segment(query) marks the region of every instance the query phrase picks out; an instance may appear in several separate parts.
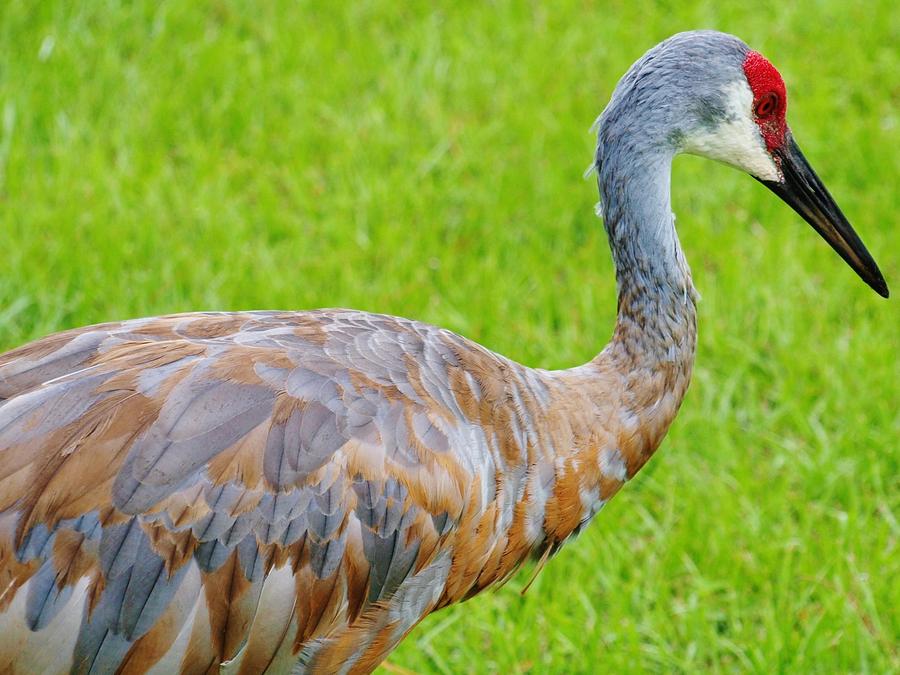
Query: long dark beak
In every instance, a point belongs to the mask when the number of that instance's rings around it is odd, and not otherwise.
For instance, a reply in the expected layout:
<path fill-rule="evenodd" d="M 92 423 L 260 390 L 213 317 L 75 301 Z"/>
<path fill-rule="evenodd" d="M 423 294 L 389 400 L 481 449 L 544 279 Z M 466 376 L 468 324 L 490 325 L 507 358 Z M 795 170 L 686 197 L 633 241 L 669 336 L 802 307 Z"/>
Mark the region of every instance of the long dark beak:
<path fill-rule="evenodd" d="M 881 296 L 889 297 L 888 287 L 876 263 L 800 150 L 789 130 L 782 148 L 774 150 L 773 154 L 779 162 L 783 177 L 782 181 L 760 181 L 789 205 L 818 232 L 861 278 L 867 284 Z"/>

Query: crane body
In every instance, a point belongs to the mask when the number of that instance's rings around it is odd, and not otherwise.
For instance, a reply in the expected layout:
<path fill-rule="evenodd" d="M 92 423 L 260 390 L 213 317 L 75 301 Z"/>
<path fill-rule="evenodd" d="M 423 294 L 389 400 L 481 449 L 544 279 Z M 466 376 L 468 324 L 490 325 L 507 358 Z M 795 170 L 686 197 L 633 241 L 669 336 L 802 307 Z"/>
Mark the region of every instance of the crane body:
<path fill-rule="evenodd" d="M 446 330 L 406 319 L 354 311 L 196 313 L 110 323 L 54 334 L 0 356 L 0 670 L 17 672 L 136 673 L 371 672 L 426 615 L 504 581 L 529 559 L 544 560 L 581 529 L 651 457 L 675 417 L 689 383 L 696 345 L 696 292 L 675 232 L 669 185 L 671 160 L 679 151 L 700 154 L 744 168 L 795 207 L 875 290 L 886 296 L 887 288 L 874 262 L 803 158 L 784 122 L 784 85 L 772 66 L 736 38 L 719 32 L 679 33 L 643 56 L 623 78 L 599 122 L 595 165 L 618 284 L 618 316 L 612 340 L 589 364 L 558 372 L 525 367 Z"/>
<path fill-rule="evenodd" d="M 294 646 L 328 637 L 311 648 L 327 672 L 357 656 L 368 670 L 430 610 L 465 599 L 511 575 L 526 559 L 557 548 L 576 531 L 645 463 L 673 417 L 686 383 L 691 347 L 666 378 L 647 374 L 637 390 L 631 365 L 616 352 L 573 371 L 536 371 L 497 356 L 449 331 L 393 317 L 334 310 L 297 313 L 191 314 L 87 328 L 56 335 L 10 353 L 0 372 L 16 434 L 4 428 L 4 528 L 9 591 L 27 619 L 22 639 L 40 641 L 44 631 L 66 626 L 76 654 L 91 658 L 141 659 L 133 644 L 171 638 L 171 669 L 204 672 L 214 664 L 240 659 L 249 673 L 295 657 Z M 177 607 L 178 634 L 128 639 L 161 622 Z M 64 622 L 81 621 L 86 612 L 100 629 L 77 634 Z M 220 631 L 201 630 L 203 645 L 191 644 L 195 621 Z M 105 586 L 89 612 L 84 607 L 102 578 Z M 265 610 L 265 599 L 282 604 L 280 616 Z M 268 633 L 256 637 L 254 618 Z"/>

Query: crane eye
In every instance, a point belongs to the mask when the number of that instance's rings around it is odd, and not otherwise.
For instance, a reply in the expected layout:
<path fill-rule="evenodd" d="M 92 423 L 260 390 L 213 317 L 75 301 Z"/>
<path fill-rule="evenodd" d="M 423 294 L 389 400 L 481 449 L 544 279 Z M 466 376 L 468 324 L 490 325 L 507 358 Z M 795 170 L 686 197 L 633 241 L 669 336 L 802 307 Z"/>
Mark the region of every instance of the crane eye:
<path fill-rule="evenodd" d="M 773 92 L 768 92 L 758 99 L 755 109 L 756 116 L 759 118 L 767 118 L 773 115 L 776 111 L 778 107 L 778 95 Z"/>

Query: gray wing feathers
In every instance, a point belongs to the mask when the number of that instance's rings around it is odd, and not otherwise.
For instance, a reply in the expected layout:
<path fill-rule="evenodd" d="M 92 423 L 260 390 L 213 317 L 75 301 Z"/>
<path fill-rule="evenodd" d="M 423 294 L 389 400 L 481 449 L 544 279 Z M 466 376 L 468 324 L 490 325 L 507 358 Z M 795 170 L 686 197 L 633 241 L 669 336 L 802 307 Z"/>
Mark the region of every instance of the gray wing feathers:
<path fill-rule="evenodd" d="M 32 631 L 44 628 L 70 599 L 73 586 L 60 587 L 53 552 L 55 537 L 61 528 L 78 532 L 91 547 L 104 581 L 85 610 L 76 644 L 73 672 L 107 672 L 121 663 L 133 642 L 152 629 L 176 595 L 200 592 L 200 582 L 184 583 L 188 574 L 205 579 L 235 555 L 234 574 L 243 574 L 254 589 L 245 602 L 258 601 L 263 578 L 271 567 L 273 547 L 298 546 L 318 579 L 328 579 L 339 569 L 352 536 L 369 564 L 368 602 L 390 599 L 412 574 L 421 546 L 411 527 L 421 513 L 400 481 L 390 476 L 388 462 L 407 469 L 419 466 L 424 448 L 433 453 L 450 452 L 453 422 L 431 415 L 421 399 L 427 395 L 459 420 L 464 419 L 447 381 L 447 368 L 458 360 L 437 329 L 391 318 L 351 313 L 334 313 L 319 319 L 328 339 L 309 341 L 283 315 L 250 314 L 245 327 L 226 337 L 189 339 L 198 345 L 151 366 L 139 359 L 129 372 L 121 360 L 101 361 L 104 350 L 125 345 L 138 351 L 142 340 L 159 347 L 161 338 L 143 334 L 145 323 L 134 322 L 99 328 L 60 342 L 52 351 L 0 364 L 0 400 L 0 449 L 51 438 L 56 431 L 72 426 L 72 444 L 79 441 L 77 421 L 124 387 L 147 399 L 146 415 L 110 457 L 119 464 L 111 484 L 111 503 L 74 519 L 35 524 L 23 533 L 15 552 L 19 561 L 40 560 L 27 592 L 26 620 Z M 259 459 L 258 484 L 244 485 L 242 475 L 210 476 L 210 462 L 235 447 L 249 448 Z M 375 447 L 370 456 L 384 459 L 383 479 L 369 480 L 346 473 L 342 451 L 351 442 Z M 164 559 L 155 537 L 157 532 L 192 538 L 185 560 Z M 224 354 L 242 363 L 242 380 L 217 367 Z M 183 330 L 174 317 L 159 329 L 174 345 Z M 430 516 L 440 536 L 454 525 L 445 513 Z M 0 463 L 0 478 L 23 467 Z M 278 359 L 256 359 L 266 349 L 277 350 Z M 184 512 L 168 510 L 169 497 L 183 505 Z M 414 362 L 417 380 L 410 380 L 410 364 Z"/>
<path fill-rule="evenodd" d="M 39 356 L 27 356 L 11 360 L 0 367 L 0 399 L 13 397 L 58 377 L 74 372 L 80 368 L 86 360 L 94 354 L 104 339 L 108 338 L 108 332 L 101 330 L 95 330 L 82 333 L 65 342 L 65 333 L 54 338 L 60 341 L 60 346 L 47 354 Z"/>
<path fill-rule="evenodd" d="M 178 384 L 166 401 L 157 419 L 133 445 L 113 487 L 114 504 L 125 513 L 142 513 L 181 487 L 212 458 L 244 437 L 254 428 L 270 417 L 275 399 L 274 392 L 266 387 L 202 379 L 200 373 Z"/>
<path fill-rule="evenodd" d="M 71 597 L 74 587 L 70 585 L 60 588 L 57 582 L 57 575 L 53 559 L 48 559 L 42 565 L 38 572 L 30 581 L 26 601 L 26 620 L 30 630 L 37 631 L 47 626 Z"/>

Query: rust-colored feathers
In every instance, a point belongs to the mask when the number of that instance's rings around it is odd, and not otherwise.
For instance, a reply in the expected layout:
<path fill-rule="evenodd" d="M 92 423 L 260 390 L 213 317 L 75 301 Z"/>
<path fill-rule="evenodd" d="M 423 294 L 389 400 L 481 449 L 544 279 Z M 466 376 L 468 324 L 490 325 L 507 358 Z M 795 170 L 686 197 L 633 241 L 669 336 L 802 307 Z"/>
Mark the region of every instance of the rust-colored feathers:
<path fill-rule="evenodd" d="M 0 669 L 20 672 L 257 672 L 290 670 L 370 672 L 426 614 L 508 578 L 528 556 L 540 557 L 578 530 L 638 467 L 675 412 L 669 409 L 653 431 L 630 432 L 613 395 L 622 378 L 611 355 L 574 371 L 549 372 L 526 369 L 444 330 L 396 318 L 345 310 L 297 313 L 192 314 L 101 325 L 54 335 L 0 356 Z"/>

